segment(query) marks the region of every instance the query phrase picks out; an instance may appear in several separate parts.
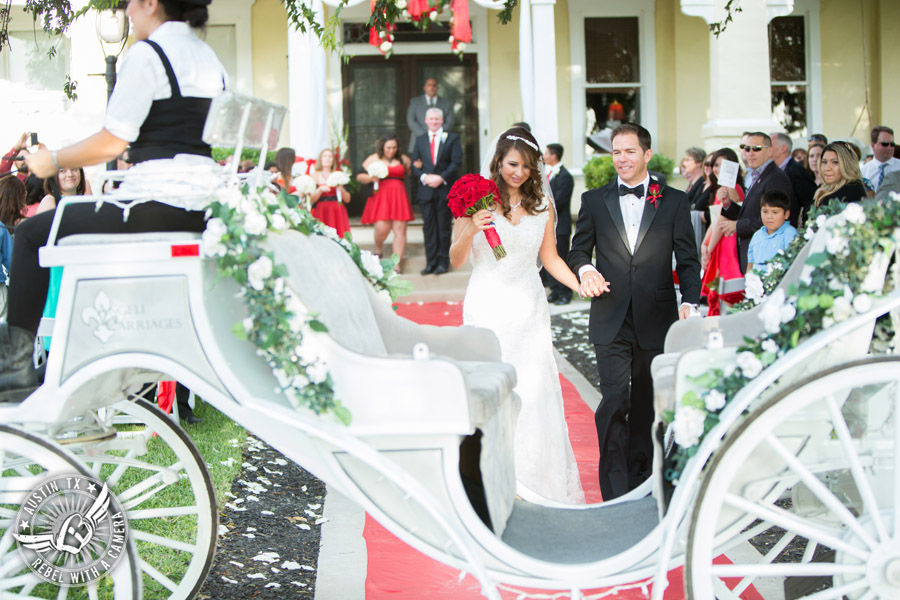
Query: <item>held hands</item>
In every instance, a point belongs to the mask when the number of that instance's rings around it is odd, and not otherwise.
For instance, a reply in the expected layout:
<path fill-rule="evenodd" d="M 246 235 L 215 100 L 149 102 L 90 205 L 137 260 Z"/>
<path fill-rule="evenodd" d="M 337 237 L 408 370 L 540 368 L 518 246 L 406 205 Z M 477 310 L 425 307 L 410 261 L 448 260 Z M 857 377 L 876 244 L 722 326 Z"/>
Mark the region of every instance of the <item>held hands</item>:
<path fill-rule="evenodd" d="M 584 274 L 581 281 L 581 285 L 579 291 L 579 295 L 583 297 L 597 297 L 610 290 L 609 284 L 601 274 L 595 271 L 589 271 Z"/>
<path fill-rule="evenodd" d="M 436 188 L 442 185 L 444 182 L 443 178 L 439 175 L 435 174 L 428 174 L 424 176 L 423 181 L 425 185 L 432 188 Z"/>

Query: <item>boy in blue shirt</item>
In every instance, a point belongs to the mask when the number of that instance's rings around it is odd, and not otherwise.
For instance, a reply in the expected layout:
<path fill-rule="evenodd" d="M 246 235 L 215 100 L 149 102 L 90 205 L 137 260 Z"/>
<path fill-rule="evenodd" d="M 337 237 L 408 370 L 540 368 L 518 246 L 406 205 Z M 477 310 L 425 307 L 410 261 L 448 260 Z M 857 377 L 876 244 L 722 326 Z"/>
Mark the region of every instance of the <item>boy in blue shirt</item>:
<path fill-rule="evenodd" d="M 766 192 L 761 199 L 761 218 L 764 226 L 754 233 L 748 247 L 747 270 L 755 269 L 760 274 L 768 271 L 767 263 L 772 260 L 780 250 L 786 250 L 790 243 L 797 234 L 797 230 L 787 222 L 790 216 L 790 198 L 782 191 L 774 189 Z"/>

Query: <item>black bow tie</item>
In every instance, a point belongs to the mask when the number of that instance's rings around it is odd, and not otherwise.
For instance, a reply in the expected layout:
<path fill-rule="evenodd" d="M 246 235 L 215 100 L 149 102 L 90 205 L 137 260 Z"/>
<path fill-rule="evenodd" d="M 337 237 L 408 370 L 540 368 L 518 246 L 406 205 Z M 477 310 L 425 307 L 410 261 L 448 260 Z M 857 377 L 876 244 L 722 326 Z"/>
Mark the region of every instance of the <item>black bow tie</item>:
<path fill-rule="evenodd" d="M 632 194 L 639 198 L 643 197 L 644 193 L 644 188 L 643 183 L 633 188 L 631 188 L 623 184 L 620 184 L 619 189 L 619 195 L 622 196 Z"/>

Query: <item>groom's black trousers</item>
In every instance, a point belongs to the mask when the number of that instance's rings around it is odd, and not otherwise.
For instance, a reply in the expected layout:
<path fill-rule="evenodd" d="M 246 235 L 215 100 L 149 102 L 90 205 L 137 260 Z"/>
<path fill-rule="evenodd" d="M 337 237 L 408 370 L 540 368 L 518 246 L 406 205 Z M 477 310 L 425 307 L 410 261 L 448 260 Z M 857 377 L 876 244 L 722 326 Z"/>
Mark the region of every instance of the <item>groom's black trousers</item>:
<path fill-rule="evenodd" d="M 594 344 L 600 382 L 601 401 L 595 413 L 600 452 L 599 479 L 603 500 L 607 501 L 623 495 L 638 486 L 651 475 L 653 454 L 651 431 L 654 418 L 653 389 L 650 367 L 652 361 L 663 349 L 645 349 L 640 347 L 635 334 L 632 309 L 629 305 L 624 321 L 616 337 L 608 344 Z"/>

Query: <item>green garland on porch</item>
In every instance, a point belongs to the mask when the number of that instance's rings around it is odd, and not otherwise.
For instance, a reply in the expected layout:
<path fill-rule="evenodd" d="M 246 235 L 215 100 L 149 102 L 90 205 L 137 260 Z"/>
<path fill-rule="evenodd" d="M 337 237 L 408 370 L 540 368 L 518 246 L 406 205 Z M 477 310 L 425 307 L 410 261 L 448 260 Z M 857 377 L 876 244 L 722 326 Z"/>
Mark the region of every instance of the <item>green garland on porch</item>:
<path fill-rule="evenodd" d="M 836 323 L 869 310 L 873 298 L 861 289 L 876 252 L 892 252 L 900 242 L 900 195 L 889 199 L 848 204 L 842 208 L 839 219 L 828 228 L 826 242 L 826 251 L 810 255 L 805 263 L 815 268 L 809 277 L 787 291 L 776 289 L 763 300 L 760 315 L 767 333 L 756 339 L 747 339 L 737 350 L 736 363 L 725 369 L 713 368 L 692 379 L 701 392 L 690 391 L 678 400 L 675 411 L 666 411 L 662 418 L 673 427 L 676 446 L 666 463 L 665 478 L 676 483 L 688 460 L 696 454 L 706 434 L 718 424 L 721 412 L 740 390 L 779 358 L 815 333 Z M 821 215 L 809 224 L 813 232 L 824 225 L 825 215 Z M 888 291 L 891 283 L 888 279 L 884 292 Z M 808 229 L 804 237 L 812 238 Z"/>

